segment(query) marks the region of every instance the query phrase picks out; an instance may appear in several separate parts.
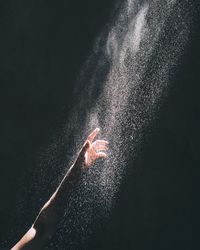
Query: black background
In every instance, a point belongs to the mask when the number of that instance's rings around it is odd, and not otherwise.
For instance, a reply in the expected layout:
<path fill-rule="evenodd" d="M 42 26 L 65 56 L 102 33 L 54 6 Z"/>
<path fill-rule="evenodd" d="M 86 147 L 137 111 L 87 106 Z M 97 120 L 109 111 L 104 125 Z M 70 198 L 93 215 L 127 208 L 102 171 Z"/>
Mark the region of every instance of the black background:
<path fill-rule="evenodd" d="M 76 78 L 83 63 L 91 51 L 94 40 L 108 20 L 114 1 L 103 0 L 99 1 L 86 0 L 82 1 L 24 1 L 9 0 L 0 2 L 0 32 L 1 36 L 0 45 L 0 109 L 1 121 L 0 138 L 1 142 L 0 155 L 0 241 L 5 242 L 9 234 L 15 237 L 11 227 L 16 228 L 12 219 L 15 215 L 15 207 L 18 201 L 19 187 L 24 177 L 24 173 L 35 167 L 37 155 L 40 149 L 48 146 L 50 135 L 59 129 L 61 124 L 65 121 L 72 106 L 72 95 Z M 109 222 L 105 226 L 104 231 L 96 232 L 88 243 L 87 249 L 199 249 L 199 218 L 200 204 L 199 200 L 200 154 L 199 150 L 200 134 L 200 62 L 199 15 L 197 10 L 190 38 L 173 86 L 170 91 L 169 97 L 163 105 L 159 118 L 154 127 L 150 138 L 137 162 L 137 170 L 127 176 L 123 183 L 118 201 Z M 13 238 L 6 241 L 9 248 L 14 242 Z M 194 8 L 199 7 L 198 3 L 194 1 Z M 27 225 L 24 220 L 24 230 Z"/>

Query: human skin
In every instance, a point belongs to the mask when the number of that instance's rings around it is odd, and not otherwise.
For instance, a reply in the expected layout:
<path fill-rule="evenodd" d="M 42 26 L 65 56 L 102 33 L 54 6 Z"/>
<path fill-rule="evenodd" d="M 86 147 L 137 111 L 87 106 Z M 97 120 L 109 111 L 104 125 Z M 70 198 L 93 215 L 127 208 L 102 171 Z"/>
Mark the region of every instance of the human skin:
<path fill-rule="evenodd" d="M 82 148 L 79 153 L 77 158 L 74 163 L 67 172 L 60 184 L 56 190 L 50 198 L 41 209 L 32 226 L 26 233 L 16 244 L 11 250 L 30 250 L 41 249 L 48 240 L 51 239 L 57 228 L 57 226 L 62 217 L 70 195 L 73 191 L 74 187 L 81 178 L 81 173 L 91 167 L 94 162 L 99 158 L 103 158 L 107 157 L 106 151 L 108 150 L 108 142 L 104 140 L 94 140 L 100 129 L 96 128 L 88 137 Z"/>

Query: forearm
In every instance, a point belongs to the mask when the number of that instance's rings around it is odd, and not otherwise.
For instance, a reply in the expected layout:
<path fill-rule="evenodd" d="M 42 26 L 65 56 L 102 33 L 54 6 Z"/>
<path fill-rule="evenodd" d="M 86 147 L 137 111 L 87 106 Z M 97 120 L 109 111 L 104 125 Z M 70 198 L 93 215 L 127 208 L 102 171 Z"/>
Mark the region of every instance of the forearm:
<path fill-rule="evenodd" d="M 60 220 L 64 213 L 65 208 L 68 200 L 70 196 L 73 191 L 73 188 L 76 186 L 80 179 L 81 174 L 83 170 L 83 166 L 76 161 L 76 162 L 68 171 L 64 177 L 62 181 L 56 190 L 47 202 L 43 207 L 39 213 L 33 225 L 33 228 L 41 234 L 47 240 L 52 237 L 52 236 L 56 230 L 58 224 Z"/>
<path fill-rule="evenodd" d="M 41 249 L 44 244 L 50 239 L 55 232 L 58 224 L 60 220 L 63 215 L 67 201 L 70 196 L 72 192 L 74 187 L 80 179 L 81 173 L 83 170 L 83 164 L 76 160 L 75 164 L 70 168 L 64 177 L 62 181 L 56 190 L 40 211 L 35 221 L 32 226 L 28 231 L 22 238 L 11 250 L 25 250 L 25 249 L 29 250 L 33 249 L 33 250 L 37 249 L 37 250 Z"/>

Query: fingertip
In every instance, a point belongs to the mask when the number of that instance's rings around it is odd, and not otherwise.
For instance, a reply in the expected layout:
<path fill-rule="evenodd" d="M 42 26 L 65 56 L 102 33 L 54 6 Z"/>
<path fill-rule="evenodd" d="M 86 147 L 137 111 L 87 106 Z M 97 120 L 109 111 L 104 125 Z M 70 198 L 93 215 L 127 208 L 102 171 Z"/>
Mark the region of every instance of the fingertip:
<path fill-rule="evenodd" d="M 100 152 L 99 154 L 98 152 L 98 157 L 103 158 L 107 158 L 107 154 L 106 153 Z"/>

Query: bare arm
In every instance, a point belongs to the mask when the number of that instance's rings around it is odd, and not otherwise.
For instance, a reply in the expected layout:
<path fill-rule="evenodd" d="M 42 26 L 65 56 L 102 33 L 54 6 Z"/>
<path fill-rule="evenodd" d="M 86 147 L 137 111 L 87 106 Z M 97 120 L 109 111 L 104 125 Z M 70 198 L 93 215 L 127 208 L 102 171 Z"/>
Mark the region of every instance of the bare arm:
<path fill-rule="evenodd" d="M 68 171 L 64 177 L 62 181 L 56 190 L 51 197 L 43 207 L 39 213 L 35 221 L 30 229 L 12 249 L 13 250 L 21 250 L 28 249 L 30 250 L 35 249 L 39 250 L 52 236 L 56 230 L 58 224 L 60 220 L 63 215 L 66 204 L 71 192 L 73 192 L 73 188 L 77 183 L 80 179 L 81 173 L 86 169 L 92 165 L 97 158 L 106 157 L 106 153 L 101 151 L 107 150 L 107 146 L 108 142 L 104 140 L 96 140 L 94 143 L 93 141 L 99 131 L 98 127 L 90 134 L 87 140 L 84 144 L 75 162 Z"/>

